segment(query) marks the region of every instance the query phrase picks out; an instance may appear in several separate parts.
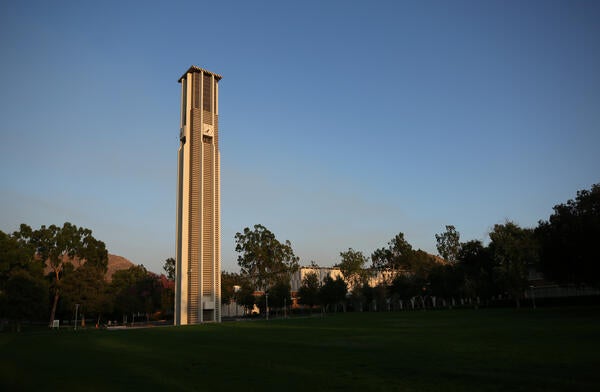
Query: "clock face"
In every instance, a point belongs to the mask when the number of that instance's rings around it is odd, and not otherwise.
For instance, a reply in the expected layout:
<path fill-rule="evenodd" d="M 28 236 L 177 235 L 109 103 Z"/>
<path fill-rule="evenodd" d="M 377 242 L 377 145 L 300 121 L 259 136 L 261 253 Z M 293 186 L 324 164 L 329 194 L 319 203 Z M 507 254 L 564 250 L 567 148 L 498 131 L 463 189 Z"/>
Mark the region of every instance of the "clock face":
<path fill-rule="evenodd" d="M 213 129 L 210 127 L 205 127 L 203 131 L 203 134 L 207 136 L 211 136 L 212 138 L 214 131 L 213 133 Z"/>

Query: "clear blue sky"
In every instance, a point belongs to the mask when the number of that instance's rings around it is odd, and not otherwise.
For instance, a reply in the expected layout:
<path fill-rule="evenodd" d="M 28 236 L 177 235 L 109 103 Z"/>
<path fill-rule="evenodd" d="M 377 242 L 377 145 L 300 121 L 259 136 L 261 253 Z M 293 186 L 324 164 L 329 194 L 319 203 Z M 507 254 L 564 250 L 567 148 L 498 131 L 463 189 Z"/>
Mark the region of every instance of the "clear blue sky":
<path fill-rule="evenodd" d="M 550 215 L 553 207 L 600 180 L 600 1 L 311 1 L 167 2 L 9 1 L 0 2 L 0 230 L 11 233 L 22 221 L 36 227 L 68 221 L 89 228 L 114 252 L 159 273 L 165 258 L 174 256 L 176 168 L 178 141 L 180 75 L 193 64 L 224 75 L 220 85 L 222 180 L 222 257 L 224 270 L 237 271 L 234 234 L 244 228 L 261 222 L 281 240 L 289 239 L 302 263 L 335 264 L 340 252 L 351 246 L 369 255 L 401 231 L 413 246 L 435 253 L 435 237 L 448 223 L 456 226 L 464 240 L 486 239 L 491 226 L 509 219 L 529 228 Z"/>

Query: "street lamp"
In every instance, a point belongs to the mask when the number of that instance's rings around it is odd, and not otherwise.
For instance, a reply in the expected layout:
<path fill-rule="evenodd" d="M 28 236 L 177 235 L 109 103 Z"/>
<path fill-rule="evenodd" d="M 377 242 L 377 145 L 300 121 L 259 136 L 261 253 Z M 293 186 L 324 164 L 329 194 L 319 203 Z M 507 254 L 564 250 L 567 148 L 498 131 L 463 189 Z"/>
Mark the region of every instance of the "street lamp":
<path fill-rule="evenodd" d="M 269 320 L 269 316 L 268 299 L 268 291 L 265 291 L 265 302 L 266 318 L 267 322 Z"/>
<path fill-rule="evenodd" d="M 535 286 L 531 285 L 530 286 L 532 301 L 532 305 L 534 310 L 536 309 L 535 296 L 534 292 Z"/>
<path fill-rule="evenodd" d="M 76 303 L 78 304 L 75 304 L 76 309 L 75 313 L 75 317 L 74 330 L 78 329 L 77 328 L 77 323 L 78 309 L 80 304 Z"/>

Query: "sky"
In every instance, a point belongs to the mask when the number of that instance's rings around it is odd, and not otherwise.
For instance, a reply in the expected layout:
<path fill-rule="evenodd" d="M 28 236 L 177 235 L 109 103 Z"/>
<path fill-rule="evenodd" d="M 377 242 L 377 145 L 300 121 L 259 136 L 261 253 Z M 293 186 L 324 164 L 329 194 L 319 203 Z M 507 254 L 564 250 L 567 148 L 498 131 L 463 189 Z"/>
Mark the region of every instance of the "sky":
<path fill-rule="evenodd" d="M 22 222 L 34 227 L 68 222 L 91 229 L 95 238 L 104 241 L 110 251 L 160 273 L 165 259 L 175 255 L 175 214 L 180 103 L 179 77 L 193 64 L 222 75 L 219 91 L 222 204 L 222 269 L 238 271 L 234 233 L 260 223 L 282 240 L 290 240 L 300 263 L 330 266 L 340 261 L 339 253 L 351 247 L 369 255 L 401 231 L 413 246 L 435 254 L 435 234 L 454 224 L 464 240 L 486 240 L 493 225 L 510 220 L 526 228 L 551 215 L 553 206 L 575 197 L 577 192 L 600 181 L 600 2 L 594 1 L 237 1 L 202 2 L 20 1 L 0 1 L 0 231 L 13 232 Z"/>

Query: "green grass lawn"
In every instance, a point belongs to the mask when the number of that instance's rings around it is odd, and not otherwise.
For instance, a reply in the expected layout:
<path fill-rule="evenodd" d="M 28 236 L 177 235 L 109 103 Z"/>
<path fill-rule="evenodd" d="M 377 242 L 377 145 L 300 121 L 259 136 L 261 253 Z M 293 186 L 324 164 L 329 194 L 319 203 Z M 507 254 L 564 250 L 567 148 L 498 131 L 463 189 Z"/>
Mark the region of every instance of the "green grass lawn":
<path fill-rule="evenodd" d="M 183 327 L 165 327 L 114 331 L 98 330 L 75 331 L 67 330 L 0 334 L 0 390 L 80 390 L 228 390 L 246 391 L 277 390 L 289 391 L 354 390 L 450 391 L 454 390 L 499 391 L 600 390 L 600 308 L 588 308 L 497 310 L 490 309 L 388 313 L 352 313 L 329 315 L 324 318 L 311 318 L 228 323 Z"/>

